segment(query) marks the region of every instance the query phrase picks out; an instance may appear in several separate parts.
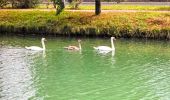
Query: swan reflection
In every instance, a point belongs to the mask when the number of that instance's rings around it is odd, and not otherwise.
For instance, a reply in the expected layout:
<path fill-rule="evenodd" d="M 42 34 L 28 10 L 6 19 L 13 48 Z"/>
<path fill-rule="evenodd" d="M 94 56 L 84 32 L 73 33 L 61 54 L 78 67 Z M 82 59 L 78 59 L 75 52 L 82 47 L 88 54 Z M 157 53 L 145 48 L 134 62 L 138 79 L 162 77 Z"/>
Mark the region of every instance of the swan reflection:
<path fill-rule="evenodd" d="M 115 51 L 96 51 L 98 54 L 103 55 L 107 55 L 111 53 L 111 56 L 114 56 L 115 55 Z"/>

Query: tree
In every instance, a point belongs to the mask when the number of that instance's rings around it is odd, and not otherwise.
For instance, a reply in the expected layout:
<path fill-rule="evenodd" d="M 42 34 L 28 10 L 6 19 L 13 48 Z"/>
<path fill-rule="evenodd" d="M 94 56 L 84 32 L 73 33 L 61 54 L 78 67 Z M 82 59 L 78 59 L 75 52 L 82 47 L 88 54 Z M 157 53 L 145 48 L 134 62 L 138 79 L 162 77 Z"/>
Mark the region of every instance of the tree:
<path fill-rule="evenodd" d="M 56 15 L 58 15 L 64 10 L 65 6 L 65 0 L 56 0 L 55 3 L 56 5 L 57 3 Z"/>
<path fill-rule="evenodd" d="M 12 5 L 13 8 L 32 8 L 36 6 L 41 0 L 9 0 L 9 1 Z"/>
<path fill-rule="evenodd" d="M 68 0 L 68 1 L 71 6 L 71 8 L 76 9 L 78 9 L 80 4 L 82 3 L 82 0 Z"/>
<path fill-rule="evenodd" d="M 99 0 L 95 0 L 95 14 L 98 15 L 101 13 L 101 1 Z"/>
<path fill-rule="evenodd" d="M 117 4 L 121 2 L 121 0 L 114 0 L 118 3 Z"/>
<path fill-rule="evenodd" d="M 46 0 L 46 4 L 47 10 L 49 7 L 49 5 L 51 0 Z"/>
<path fill-rule="evenodd" d="M 6 0 L 0 0 L 0 8 L 2 8 L 8 4 L 8 1 Z"/>
<path fill-rule="evenodd" d="M 54 8 L 56 8 L 56 2 L 58 1 L 54 0 L 52 0 L 50 1 L 54 3 L 53 4 Z"/>
<path fill-rule="evenodd" d="M 15 8 L 15 0 L 9 0 L 10 4 L 11 2 L 12 8 Z"/>

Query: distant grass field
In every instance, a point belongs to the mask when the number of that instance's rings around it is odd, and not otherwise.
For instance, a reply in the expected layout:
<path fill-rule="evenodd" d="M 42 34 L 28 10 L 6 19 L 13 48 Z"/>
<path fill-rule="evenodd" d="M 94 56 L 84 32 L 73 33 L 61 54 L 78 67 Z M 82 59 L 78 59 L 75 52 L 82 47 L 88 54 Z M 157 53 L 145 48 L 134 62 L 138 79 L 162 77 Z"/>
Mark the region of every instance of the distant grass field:
<path fill-rule="evenodd" d="M 84 35 L 82 36 L 89 35 L 99 36 L 101 35 L 110 36 L 112 35 L 118 37 L 132 37 L 153 38 L 166 38 L 170 39 L 170 13 L 150 12 L 117 12 L 101 13 L 101 15 L 97 16 L 95 16 L 93 12 L 68 12 L 66 11 L 57 16 L 55 15 L 55 11 L 42 11 L 34 10 L 34 9 L 29 11 L 17 10 L 1 10 L 0 15 L 0 33 L 14 33 L 35 34 L 45 34 L 74 35 Z"/>
<path fill-rule="evenodd" d="M 167 10 L 168 11 L 169 10 L 170 12 L 170 6 L 151 6 L 145 5 L 147 6 L 137 5 L 111 5 L 105 6 L 106 5 L 102 6 L 102 9 L 105 10 Z M 79 9 L 86 10 L 94 10 L 95 8 L 95 6 L 89 5 L 87 6 L 83 5 L 79 7 L 81 8 Z"/>
<path fill-rule="evenodd" d="M 122 5 L 116 4 L 114 5 L 103 5 L 100 7 L 104 10 L 151 10 L 158 11 L 156 10 L 161 11 L 170 11 L 170 6 L 156 6 L 150 5 L 152 6 L 146 5 Z M 94 10 L 95 8 L 95 6 L 93 5 L 80 5 L 79 8 L 79 10 Z M 36 7 L 38 8 L 47 8 L 47 6 L 45 4 L 41 4 Z M 70 9 L 72 8 L 68 5 L 67 4 L 66 9 Z M 49 5 L 49 8 L 53 8 L 53 5 Z"/>
<path fill-rule="evenodd" d="M 170 6 L 161 6 L 155 5 L 157 6 L 151 5 L 126 5 L 114 4 L 112 5 L 103 5 L 101 6 L 102 10 L 146 10 L 161 11 L 170 11 Z M 78 9 L 81 10 L 94 10 L 95 8 L 95 6 L 93 5 L 80 5 Z M 35 9 L 46 9 L 47 7 L 47 5 L 45 4 L 40 4 L 36 6 Z M 48 7 L 48 9 L 54 9 L 54 8 L 52 4 L 49 4 Z M 64 9 L 72 9 L 70 5 L 66 5 L 66 8 Z M 4 7 L 5 8 L 11 8 L 11 5 L 6 5 L 8 6 Z"/>

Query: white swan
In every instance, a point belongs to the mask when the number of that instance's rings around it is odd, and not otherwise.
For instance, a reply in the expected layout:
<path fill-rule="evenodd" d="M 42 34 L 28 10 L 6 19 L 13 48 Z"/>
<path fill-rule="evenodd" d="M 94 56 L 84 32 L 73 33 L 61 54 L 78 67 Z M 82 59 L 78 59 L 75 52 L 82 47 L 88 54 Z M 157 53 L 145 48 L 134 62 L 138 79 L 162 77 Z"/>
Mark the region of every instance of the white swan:
<path fill-rule="evenodd" d="M 116 40 L 115 37 L 111 37 L 111 47 L 105 46 L 92 47 L 96 50 L 101 51 L 108 51 L 106 52 L 111 51 L 115 51 L 115 49 L 114 45 L 113 40 Z"/>
<path fill-rule="evenodd" d="M 64 49 L 72 50 L 79 51 L 83 48 L 81 48 L 81 42 L 80 44 L 81 40 L 78 40 L 79 46 L 80 47 L 75 46 L 71 46 L 71 45 L 67 47 L 64 47 Z"/>
<path fill-rule="evenodd" d="M 45 41 L 47 40 L 44 38 L 41 39 L 42 47 L 43 48 L 36 46 L 25 47 L 26 49 L 31 50 L 38 51 L 42 51 L 46 49 L 45 46 L 44 40 Z"/>

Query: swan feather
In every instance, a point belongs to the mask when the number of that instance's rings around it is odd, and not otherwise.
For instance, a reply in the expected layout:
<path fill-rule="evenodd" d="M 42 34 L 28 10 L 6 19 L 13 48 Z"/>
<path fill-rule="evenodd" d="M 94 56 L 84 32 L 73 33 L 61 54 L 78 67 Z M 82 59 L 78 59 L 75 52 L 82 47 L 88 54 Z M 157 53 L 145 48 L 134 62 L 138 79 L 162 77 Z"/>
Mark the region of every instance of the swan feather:
<path fill-rule="evenodd" d="M 97 46 L 99 47 L 94 47 L 94 49 L 102 51 L 109 51 L 113 50 L 113 49 L 107 46 Z"/>
<path fill-rule="evenodd" d="M 31 50 L 36 50 L 40 51 L 44 49 L 43 48 L 36 46 L 31 46 L 29 47 L 25 47 L 26 49 Z"/>

